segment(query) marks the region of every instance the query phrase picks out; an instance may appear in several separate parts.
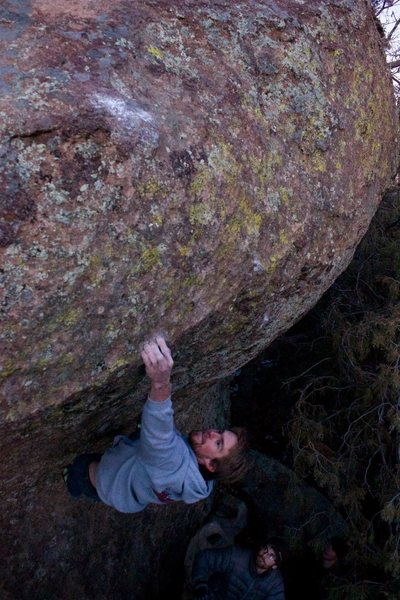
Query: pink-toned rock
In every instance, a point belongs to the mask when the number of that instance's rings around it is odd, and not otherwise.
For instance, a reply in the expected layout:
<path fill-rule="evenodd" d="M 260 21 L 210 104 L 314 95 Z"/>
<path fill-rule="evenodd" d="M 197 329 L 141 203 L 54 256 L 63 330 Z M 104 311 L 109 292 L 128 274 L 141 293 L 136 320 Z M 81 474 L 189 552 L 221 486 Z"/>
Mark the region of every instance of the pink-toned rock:
<path fill-rule="evenodd" d="M 120 426 L 139 413 L 146 384 L 139 370 L 138 349 L 144 338 L 159 328 L 166 332 L 176 352 L 179 423 L 189 426 L 206 418 L 192 400 L 211 383 L 248 361 L 310 308 L 349 262 L 397 165 L 396 118 L 391 86 L 372 12 L 364 0 L 292 0 L 231 2 L 227 0 L 78 0 L 5 0 L 0 21 L 0 228 L 1 450 L 4 532 L 13 527 L 1 557 L 7 571 L 5 591 L 18 579 L 18 597 L 38 598 L 20 574 L 36 575 L 41 592 L 57 588 L 74 560 L 74 546 L 88 544 L 87 553 L 94 553 L 97 568 L 82 572 L 82 591 L 72 582 L 75 596 L 102 598 L 94 573 L 101 567 L 99 535 L 107 536 L 118 519 L 101 506 L 95 509 L 107 518 L 85 539 L 88 507 L 72 509 L 59 480 L 60 466 L 76 452 L 94 445 L 101 449 Z M 40 561 L 40 548 L 51 547 L 51 558 Z M 146 516 L 134 516 L 132 523 L 143 529 Z M 126 547 L 128 564 L 135 564 Z"/>

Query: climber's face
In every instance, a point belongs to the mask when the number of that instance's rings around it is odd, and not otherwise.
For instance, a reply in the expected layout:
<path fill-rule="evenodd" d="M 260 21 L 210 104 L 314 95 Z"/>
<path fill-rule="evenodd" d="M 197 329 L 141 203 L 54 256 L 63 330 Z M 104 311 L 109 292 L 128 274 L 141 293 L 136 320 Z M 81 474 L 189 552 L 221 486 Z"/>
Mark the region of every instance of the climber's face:
<path fill-rule="evenodd" d="M 215 471 L 216 467 L 213 461 L 227 457 L 236 446 L 238 442 L 237 434 L 229 430 L 220 430 L 210 429 L 204 431 L 196 430 L 189 433 L 189 442 L 196 455 L 199 464 L 204 466 L 211 472 Z"/>

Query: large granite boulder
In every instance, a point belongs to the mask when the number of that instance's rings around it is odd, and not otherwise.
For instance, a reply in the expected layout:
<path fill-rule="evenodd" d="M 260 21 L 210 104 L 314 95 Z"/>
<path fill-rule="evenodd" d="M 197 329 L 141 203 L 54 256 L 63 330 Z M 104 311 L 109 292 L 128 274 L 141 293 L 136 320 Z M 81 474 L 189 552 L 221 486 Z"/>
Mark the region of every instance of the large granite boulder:
<path fill-rule="evenodd" d="M 310 308 L 349 262 L 397 165 L 396 120 L 392 90 L 380 38 L 367 0 L 247 0 L 237 3 L 226 0 L 73 0 L 3 0 L 0 23 L 0 294 L 1 310 L 0 341 L 2 512 L 2 587 L 19 598 L 67 597 L 110 598 L 117 572 L 120 599 L 135 584 L 138 598 L 144 595 L 152 571 L 158 573 L 167 553 L 159 548 L 155 559 L 151 551 L 186 513 L 174 507 L 156 531 L 151 526 L 156 511 L 123 518 L 104 507 L 74 506 L 65 496 L 59 474 L 62 464 L 85 448 L 102 449 L 114 432 L 138 416 L 146 385 L 139 367 L 138 345 L 156 329 L 165 331 L 175 349 L 177 422 L 184 428 L 215 420 L 220 407 L 215 382 L 249 360 Z M 130 525 L 130 538 L 141 541 L 137 557 L 117 533 Z M 205 507 L 192 507 L 188 514 L 199 520 Z M 80 569 L 85 555 L 97 568 Z M 184 544 L 184 527 L 175 538 Z"/>

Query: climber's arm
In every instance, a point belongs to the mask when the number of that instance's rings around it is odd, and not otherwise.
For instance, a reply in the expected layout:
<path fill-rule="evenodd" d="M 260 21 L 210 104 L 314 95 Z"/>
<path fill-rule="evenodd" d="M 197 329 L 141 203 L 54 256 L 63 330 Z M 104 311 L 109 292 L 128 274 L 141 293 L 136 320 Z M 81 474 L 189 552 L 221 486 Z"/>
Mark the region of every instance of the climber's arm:
<path fill-rule="evenodd" d="M 173 363 L 171 352 L 162 336 L 158 336 L 153 339 L 145 343 L 141 355 L 146 368 L 146 373 L 151 381 L 151 386 L 149 398 L 154 401 L 163 401 L 168 399 L 171 394 L 171 388 L 170 379 Z"/>

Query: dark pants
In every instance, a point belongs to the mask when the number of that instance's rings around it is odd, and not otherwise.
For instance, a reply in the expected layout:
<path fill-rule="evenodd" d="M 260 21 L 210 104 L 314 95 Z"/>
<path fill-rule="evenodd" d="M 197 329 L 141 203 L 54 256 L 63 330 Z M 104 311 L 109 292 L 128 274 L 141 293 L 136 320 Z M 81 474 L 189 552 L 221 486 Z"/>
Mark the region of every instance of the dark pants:
<path fill-rule="evenodd" d="M 94 486 L 92 484 L 89 477 L 89 464 L 92 462 L 99 462 L 103 454 L 95 453 L 88 453 L 86 454 L 82 454 L 77 456 L 72 464 L 69 468 L 69 472 L 67 482 L 67 487 L 70 494 L 75 497 L 78 497 L 82 495 L 94 501 L 99 502 L 101 501 Z"/>
<path fill-rule="evenodd" d="M 101 502 L 96 490 L 90 481 L 89 474 L 89 464 L 92 462 L 99 462 L 102 456 L 100 453 L 86 453 L 86 454 L 77 455 L 69 469 L 67 483 L 67 487 L 70 494 L 75 497 L 84 496 L 92 500 L 92 501 Z M 138 424 L 135 431 L 128 436 L 130 440 L 135 441 L 140 438 L 140 423 Z"/>

